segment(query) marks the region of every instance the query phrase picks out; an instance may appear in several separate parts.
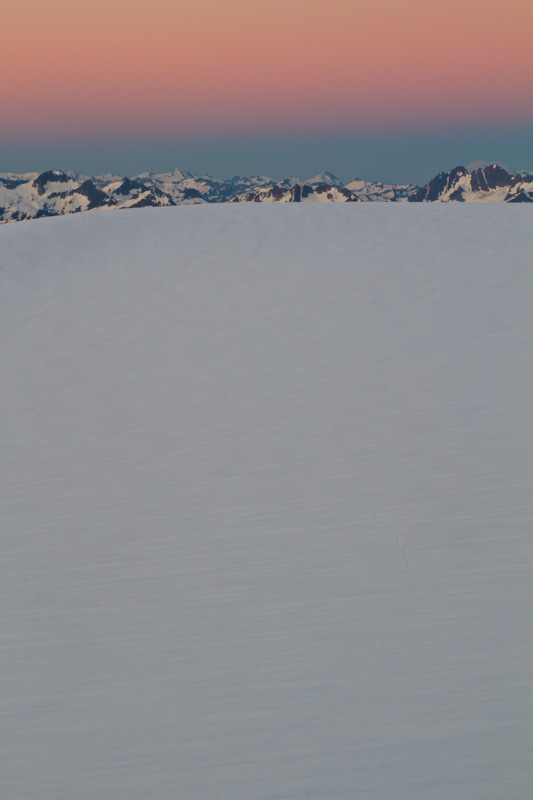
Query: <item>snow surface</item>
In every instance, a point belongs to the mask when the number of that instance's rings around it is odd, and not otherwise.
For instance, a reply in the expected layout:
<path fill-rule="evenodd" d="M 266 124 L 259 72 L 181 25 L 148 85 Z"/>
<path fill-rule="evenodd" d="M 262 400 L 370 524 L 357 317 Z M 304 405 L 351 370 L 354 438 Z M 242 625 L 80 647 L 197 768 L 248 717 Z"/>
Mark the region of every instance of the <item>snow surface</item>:
<path fill-rule="evenodd" d="M 148 209 L 37 220 L 0 228 L 0 371 L 2 382 L 1 604 L 3 797 L 13 800 L 446 800 L 523 800 L 531 794 L 533 697 L 531 617 L 533 429 L 532 225 L 528 205 L 353 204 L 229 205 Z"/>

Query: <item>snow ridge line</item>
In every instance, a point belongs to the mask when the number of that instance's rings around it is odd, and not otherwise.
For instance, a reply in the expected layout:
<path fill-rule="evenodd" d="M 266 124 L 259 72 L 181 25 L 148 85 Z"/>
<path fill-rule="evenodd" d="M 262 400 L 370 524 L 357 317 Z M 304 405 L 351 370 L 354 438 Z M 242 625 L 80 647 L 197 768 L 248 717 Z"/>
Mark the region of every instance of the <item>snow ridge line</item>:
<path fill-rule="evenodd" d="M 397 530 L 391 522 L 388 516 L 384 515 L 385 520 L 393 532 L 395 536 L 397 547 L 402 553 L 405 562 L 408 569 L 411 567 L 408 555 L 406 550 L 402 544 L 399 537 Z"/>

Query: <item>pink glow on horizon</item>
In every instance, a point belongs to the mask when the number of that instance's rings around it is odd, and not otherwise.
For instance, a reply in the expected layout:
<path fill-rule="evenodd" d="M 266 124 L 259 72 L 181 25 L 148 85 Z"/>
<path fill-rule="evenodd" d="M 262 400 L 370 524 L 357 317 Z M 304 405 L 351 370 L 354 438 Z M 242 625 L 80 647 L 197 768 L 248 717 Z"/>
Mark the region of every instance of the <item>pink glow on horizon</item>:
<path fill-rule="evenodd" d="M 533 3 L 529 0 L 376 0 L 371 9 L 357 0 L 331 0 L 327 6 L 316 0 L 153 0 L 149 6 L 144 0 L 18 0 L 7 12 L 7 36 L 0 53 L 2 125 L 0 139 L 109 134 L 192 134 L 299 130 L 362 130 L 410 125 L 432 126 L 533 121 Z"/>

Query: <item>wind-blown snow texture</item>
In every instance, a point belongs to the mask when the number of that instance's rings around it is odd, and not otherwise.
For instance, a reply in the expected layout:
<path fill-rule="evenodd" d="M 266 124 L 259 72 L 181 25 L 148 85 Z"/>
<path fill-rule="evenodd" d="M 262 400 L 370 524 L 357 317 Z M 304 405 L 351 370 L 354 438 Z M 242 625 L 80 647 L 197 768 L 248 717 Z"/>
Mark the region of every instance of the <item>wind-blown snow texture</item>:
<path fill-rule="evenodd" d="M 531 722 L 533 708 L 531 621 L 533 396 L 532 239 L 529 206 L 341 205 L 203 206 L 80 215 L 5 226 L 0 230 L 2 425 L 2 601 L 3 796 L 11 800 L 355 800 L 525 800 L 533 783 Z"/>

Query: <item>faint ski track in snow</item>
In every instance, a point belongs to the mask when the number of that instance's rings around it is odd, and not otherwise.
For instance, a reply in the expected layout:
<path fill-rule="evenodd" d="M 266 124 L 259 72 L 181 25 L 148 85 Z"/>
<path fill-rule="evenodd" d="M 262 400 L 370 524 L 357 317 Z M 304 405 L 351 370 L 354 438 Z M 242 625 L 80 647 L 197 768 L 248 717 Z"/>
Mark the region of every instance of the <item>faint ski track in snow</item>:
<path fill-rule="evenodd" d="M 396 541 L 397 548 L 402 552 L 405 563 L 409 570 L 411 566 L 410 561 L 406 550 L 402 544 L 399 537 L 397 530 L 391 522 L 387 515 L 385 515 L 384 518 L 388 525 L 390 527 L 394 534 Z"/>

